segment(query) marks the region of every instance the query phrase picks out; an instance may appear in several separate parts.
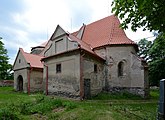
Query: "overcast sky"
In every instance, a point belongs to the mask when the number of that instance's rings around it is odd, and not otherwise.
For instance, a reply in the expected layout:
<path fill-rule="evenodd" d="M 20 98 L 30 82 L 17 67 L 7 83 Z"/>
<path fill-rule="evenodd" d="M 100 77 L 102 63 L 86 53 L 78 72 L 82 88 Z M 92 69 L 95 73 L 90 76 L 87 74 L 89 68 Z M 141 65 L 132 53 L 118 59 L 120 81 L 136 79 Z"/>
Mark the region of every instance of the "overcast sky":
<path fill-rule="evenodd" d="M 44 42 L 45 41 L 50 38 L 56 27 L 59 24 L 65 31 L 72 32 L 79 29 L 83 24 L 88 24 L 95 21 L 108 16 L 112 15 L 111 10 L 111 4 L 112 0 L 0 0 L 0 35 L 3 39 L 3 43 L 5 44 L 5 47 L 8 51 L 8 55 L 10 58 L 10 62 L 12 65 L 14 61 L 19 48 L 23 48 L 25 52 L 30 52 L 31 47 L 33 47 Z M 125 31 L 129 38 L 136 42 L 141 39 L 152 36 L 152 33 L 139 30 L 135 33 L 129 29 Z"/>

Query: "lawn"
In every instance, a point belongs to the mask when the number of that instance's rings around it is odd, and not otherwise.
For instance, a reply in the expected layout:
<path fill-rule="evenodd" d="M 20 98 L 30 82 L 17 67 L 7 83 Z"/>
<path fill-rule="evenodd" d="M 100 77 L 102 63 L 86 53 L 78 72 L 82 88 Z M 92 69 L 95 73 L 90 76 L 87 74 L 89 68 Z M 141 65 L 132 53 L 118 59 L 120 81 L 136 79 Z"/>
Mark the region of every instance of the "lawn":
<path fill-rule="evenodd" d="M 147 100 L 145 100 L 137 96 L 132 95 L 127 93 L 117 94 L 112 94 L 102 93 L 97 96 L 90 99 L 91 100 L 86 100 L 82 101 L 66 99 L 57 97 L 47 96 L 40 94 L 34 94 L 28 95 L 24 93 L 15 92 L 12 87 L 0 87 L 0 120 L 56 120 L 155 120 L 156 118 L 157 113 L 158 101 L 159 94 L 158 90 L 151 90 L 151 98 Z"/>

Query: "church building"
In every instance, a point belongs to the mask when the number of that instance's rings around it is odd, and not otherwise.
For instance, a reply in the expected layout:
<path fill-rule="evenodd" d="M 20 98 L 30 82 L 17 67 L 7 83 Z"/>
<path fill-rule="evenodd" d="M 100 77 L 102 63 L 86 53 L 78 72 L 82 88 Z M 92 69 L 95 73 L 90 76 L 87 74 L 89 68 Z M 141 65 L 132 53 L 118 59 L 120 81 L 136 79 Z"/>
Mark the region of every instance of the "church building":
<path fill-rule="evenodd" d="M 21 47 L 18 52 L 13 66 L 14 70 L 14 86 L 15 90 L 20 91 L 28 92 L 29 93 L 37 91 L 43 91 L 47 95 L 56 95 L 80 99 L 89 98 L 103 91 L 112 92 L 121 92 L 126 91 L 131 93 L 140 95 L 144 97 L 148 95 L 149 89 L 147 64 L 146 61 L 141 58 L 137 55 L 138 49 L 137 44 L 128 38 L 123 30 L 119 27 L 120 23 L 117 17 L 113 15 L 107 17 L 89 24 L 87 25 L 83 24 L 80 29 L 73 33 L 70 33 L 64 30 L 61 26 L 57 25 L 56 29 L 48 41 L 31 49 L 31 53 L 24 52 L 24 51 Z"/>

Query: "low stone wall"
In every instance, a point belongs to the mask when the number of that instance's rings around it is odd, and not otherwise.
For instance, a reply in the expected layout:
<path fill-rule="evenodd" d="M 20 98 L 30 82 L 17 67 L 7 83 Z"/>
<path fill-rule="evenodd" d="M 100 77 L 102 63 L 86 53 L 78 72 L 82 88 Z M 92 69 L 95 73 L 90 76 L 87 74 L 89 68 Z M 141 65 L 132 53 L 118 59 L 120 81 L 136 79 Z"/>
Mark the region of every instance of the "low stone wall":
<path fill-rule="evenodd" d="M 138 87 L 129 87 L 131 88 L 127 87 L 111 87 L 105 90 L 106 91 L 111 93 L 118 92 L 129 92 L 129 93 L 142 96 L 144 98 L 146 98 L 147 97 L 146 92 L 146 90 L 142 88 Z"/>
<path fill-rule="evenodd" d="M 6 86 L 10 86 L 13 87 L 14 85 L 14 80 L 0 80 L 0 87 Z"/>
<path fill-rule="evenodd" d="M 76 99 L 80 99 L 80 96 L 79 95 L 75 95 L 71 93 L 67 92 L 63 92 L 60 91 L 56 92 L 48 92 L 48 95 L 53 95 L 63 97 L 71 98 Z"/>

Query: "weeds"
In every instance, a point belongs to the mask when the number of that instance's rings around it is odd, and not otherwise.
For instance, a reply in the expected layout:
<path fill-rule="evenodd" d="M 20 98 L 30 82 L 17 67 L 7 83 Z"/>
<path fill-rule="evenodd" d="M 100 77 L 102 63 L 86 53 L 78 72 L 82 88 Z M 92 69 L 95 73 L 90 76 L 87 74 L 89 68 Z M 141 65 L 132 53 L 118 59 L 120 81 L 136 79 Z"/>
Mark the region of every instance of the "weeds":
<path fill-rule="evenodd" d="M 2 108 L 1 110 L 0 108 L 0 119 L 3 120 L 19 120 L 18 115 L 10 110 L 11 109 L 6 108 Z"/>
<path fill-rule="evenodd" d="M 63 107 L 67 109 L 68 110 L 76 108 L 76 105 L 72 102 L 64 102 L 60 99 L 53 99 L 43 95 L 39 94 L 35 96 L 35 100 L 33 101 L 20 101 L 20 102 L 16 104 L 17 103 L 11 103 L 7 105 L 7 109 L 8 107 L 11 111 L 15 112 L 14 111 L 20 112 L 18 113 L 25 115 L 38 114 L 42 114 L 42 115 L 47 113 L 51 111 L 56 108 L 61 107 Z"/>
<path fill-rule="evenodd" d="M 11 90 L 13 89 L 5 88 L 0 89 L 0 120 L 11 120 L 28 119 L 26 120 L 33 119 L 48 119 L 52 120 L 69 119 L 83 120 L 90 119 L 97 119 L 102 120 L 106 119 L 121 120 L 119 119 L 126 120 L 138 120 L 143 118 L 144 119 L 151 120 L 156 118 L 157 112 L 157 106 L 158 94 L 159 96 L 158 90 L 151 91 L 151 100 L 145 100 L 138 96 L 130 94 L 131 93 L 115 93 L 111 94 L 107 93 L 101 93 L 98 95 L 94 97 L 92 97 L 92 100 L 79 101 L 67 100 L 56 98 L 51 97 L 40 94 L 29 95 L 22 93 L 18 93 Z"/>

